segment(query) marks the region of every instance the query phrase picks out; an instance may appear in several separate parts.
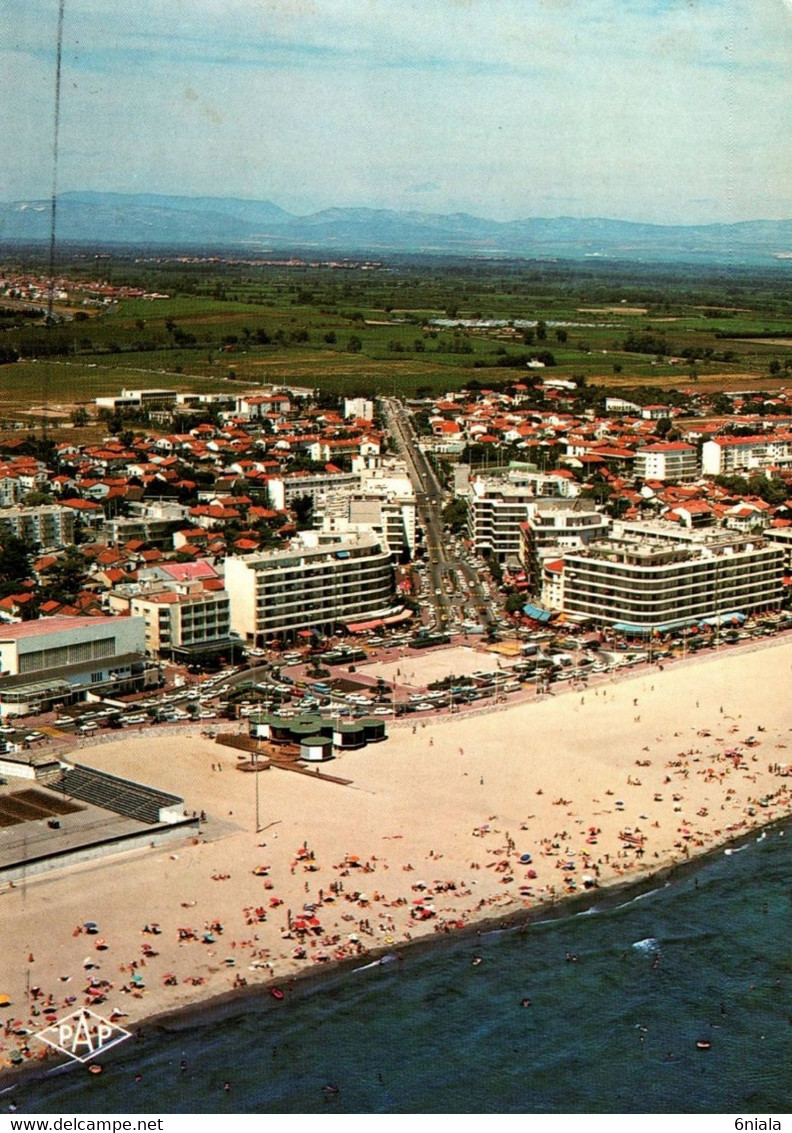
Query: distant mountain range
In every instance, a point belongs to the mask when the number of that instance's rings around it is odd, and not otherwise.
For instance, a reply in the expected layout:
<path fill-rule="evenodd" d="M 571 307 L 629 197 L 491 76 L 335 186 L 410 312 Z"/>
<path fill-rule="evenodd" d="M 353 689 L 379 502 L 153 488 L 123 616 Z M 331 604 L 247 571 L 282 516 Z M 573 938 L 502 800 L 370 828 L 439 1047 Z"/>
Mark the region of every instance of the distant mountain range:
<path fill-rule="evenodd" d="M 792 261 L 792 220 L 761 220 L 727 224 L 665 226 L 598 218 L 533 218 L 503 223 L 462 213 L 442 214 L 362 208 L 332 208 L 303 216 L 293 215 L 272 202 L 227 198 L 84 192 L 61 193 L 57 200 L 57 240 L 96 247 L 139 245 L 185 249 L 240 250 L 252 255 L 289 251 L 310 256 L 365 254 L 375 257 L 406 253 L 502 258 L 507 257 L 751 264 Z M 48 199 L 0 203 L 0 245 L 49 241 L 51 212 Z"/>

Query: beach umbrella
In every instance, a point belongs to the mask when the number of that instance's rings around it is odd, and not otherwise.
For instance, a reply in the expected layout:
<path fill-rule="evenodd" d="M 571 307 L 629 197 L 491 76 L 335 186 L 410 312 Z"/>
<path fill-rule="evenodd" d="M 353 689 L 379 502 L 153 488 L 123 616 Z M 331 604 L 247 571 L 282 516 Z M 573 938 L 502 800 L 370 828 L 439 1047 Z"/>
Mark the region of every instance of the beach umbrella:
<path fill-rule="evenodd" d="M 5 1007 L 9 1006 L 11 1003 L 10 997 L 6 994 L 0 994 L 0 1006 Z"/>

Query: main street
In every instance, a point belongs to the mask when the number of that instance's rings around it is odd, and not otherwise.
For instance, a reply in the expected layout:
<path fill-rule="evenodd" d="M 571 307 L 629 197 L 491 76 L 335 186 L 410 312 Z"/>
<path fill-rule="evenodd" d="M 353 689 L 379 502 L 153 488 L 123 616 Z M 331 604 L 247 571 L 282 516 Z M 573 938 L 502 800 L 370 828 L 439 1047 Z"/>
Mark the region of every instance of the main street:
<path fill-rule="evenodd" d="M 442 521 L 443 489 L 429 460 L 419 444 L 409 413 L 397 398 L 381 398 L 389 433 L 406 465 L 415 492 L 417 517 L 425 535 L 428 573 L 428 599 L 433 609 L 436 628 L 443 630 L 461 624 L 475 615 L 485 627 L 494 622 L 489 599 L 472 564 L 453 552 L 453 548 L 447 543 Z"/>

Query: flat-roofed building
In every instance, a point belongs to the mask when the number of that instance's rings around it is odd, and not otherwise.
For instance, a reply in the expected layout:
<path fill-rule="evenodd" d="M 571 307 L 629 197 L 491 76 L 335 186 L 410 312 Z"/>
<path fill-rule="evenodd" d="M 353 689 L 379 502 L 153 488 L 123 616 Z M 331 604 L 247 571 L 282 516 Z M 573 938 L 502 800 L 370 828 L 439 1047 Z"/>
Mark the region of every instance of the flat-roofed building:
<path fill-rule="evenodd" d="M 636 453 L 634 468 L 635 475 L 644 479 L 655 479 L 665 481 L 690 482 L 696 480 L 700 474 L 699 462 L 695 446 L 679 441 L 674 442 L 660 442 L 640 447 Z"/>
<path fill-rule="evenodd" d="M 159 408 L 177 405 L 178 393 L 172 390 L 152 388 L 148 389 L 131 390 L 123 389 L 117 397 L 100 397 L 93 399 L 96 407 L 114 410 L 126 408 Z"/>
<path fill-rule="evenodd" d="M 519 557 L 521 526 L 528 518 L 528 505 L 536 499 L 532 484 L 511 481 L 506 478 L 485 478 L 476 476 L 470 483 L 468 491 L 468 528 L 474 553 L 494 556 L 500 561 Z"/>
<path fill-rule="evenodd" d="M 702 447 L 702 470 L 704 474 L 713 476 L 773 467 L 787 468 L 792 467 L 792 432 L 779 432 L 749 436 L 719 436 L 705 442 Z"/>
<path fill-rule="evenodd" d="M 249 643 L 259 645 L 275 637 L 290 637 L 301 630 L 317 629 L 326 633 L 348 622 L 386 616 L 396 612 L 394 571 L 389 549 L 382 539 L 372 532 L 341 536 L 316 532 L 302 532 L 287 549 L 230 557 L 225 560 L 225 581 L 230 600 L 232 630 Z"/>
<path fill-rule="evenodd" d="M 792 526 L 788 527 L 771 527 L 764 528 L 763 537 L 782 547 L 784 552 L 784 561 L 787 572 L 792 572 Z"/>
<path fill-rule="evenodd" d="M 711 619 L 721 619 L 733 613 L 743 615 L 780 606 L 783 594 L 784 551 L 780 546 L 758 537 L 736 537 L 715 534 L 677 542 L 631 537 L 613 538 L 564 555 L 564 613 L 575 618 L 642 633 L 672 629 Z"/>
<path fill-rule="evenodd" d="M 346 488 L 357 488 L 360 484 L 360 473 L 326 472 L 311 473 L 297 472 L 278 477 L 271 477 L 267 483 L 271 506 L 278 511 L 293 507 L 295 501 L 306 496 L 310 497 L 315 507 L 322 502 L 328 492 Z"/>
<path fill-rule="evenodd" d="M 414 490 L 404 467 L 399 461 L 387 466 L 365 467 L 360 469 L 360 487 L 345 486 L 329 493 L 315 511 L 315 523 L 321 520 L 324 531 L 344 531 L 355 525 L 368 525 L 387 541 L 394 562 L 403 562 L 413 556 L 416 539 L 416 500 Z"/>
<path fill-rule="evenodd" d="M 555 499 L 539 499 L 527 504 L 528 517 L 521 526 L 519 556 L 525 570 L 531 594 L 539 594 L 543 585 L 543 566 L 546 560 L 559 559 L 565 552 L 586 546 L 608 534 L 612 520 L 586 500 L 579 498 L 575 500 Z"/>
<path fill-rule="evenodd" d="M 198 581 L 173 588 L 161 582 L 130 598 L 130 611 L 132 615 L 142 617 L 145 623 L 145 644 L 148 655 L 153 658 L 186 661 L 211 654 L 232 654 L 241 643 L 230 635 L 230 607 L 228 593 L 224 590 L 206 590 Z"/>
<path fill-rule="evenodd" d="M 75 524 L 75 515 L 72 509 L 54 505 L 41 505 L 25 507 L 14 507 L 0 511 L 0 534 L 7 533 L 34 543 L 42 550 L 46 550 L 66 546 L 74 543 Z"/>
<path fill-rule="evenodd" d="M 147 668 L 145 661 L 145 626 L 142 617 L 76 617 L 56 616 L 0 627 L 0 715 L 25 715 L 46 710 L 56 703 L 70 703 L 83 698 L 88 691 L 115 695 L 139 691 L 159 676 Z"/>
<path fill-rule="evenodd" d="M 129 515 L 125 517 L 115 517 L 107 520 L 105 526 L 106 535 L 109 541 L 121 545 L 134 540 L 139 540 L 163 548 L 173 548 L 173 536 L 180 526 L 184 525 L 189 515 L 189 508 L 174 501 L 157 501 L 146 503 L 134 501 L 129 507 Z"/>

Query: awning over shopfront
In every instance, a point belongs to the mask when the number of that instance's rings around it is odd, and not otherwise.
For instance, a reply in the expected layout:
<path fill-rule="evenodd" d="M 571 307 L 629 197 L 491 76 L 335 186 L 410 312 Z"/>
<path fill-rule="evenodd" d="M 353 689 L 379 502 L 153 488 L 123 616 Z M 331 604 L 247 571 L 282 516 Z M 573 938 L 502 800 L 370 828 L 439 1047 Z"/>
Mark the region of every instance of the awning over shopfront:
<path fill-rule="evenodd" d="M 745 620 L 745 615 L 740 612 L 731 612 L 704 619 L 698 624 L 702 625 L 713 626 L 728 624 L 742 624 Z"/>
<path fill-rule="evenodd" d="M 552 611 L 544 610 L 528 602 L 522 609 L 523 615 L 533 620 L 544 623 L 549 621 L 553 615 Z"/>
<path fill-rule="evenodd" d="M 405 609 L 395 614 L 387 617 L 373 619 L 359 623 L 347 623 L 346 628 L 348 632 L 353 634 L 369 632 L 379 629 L 400 624 L 410 620 L 413 616 L 412 611 Z"/>

